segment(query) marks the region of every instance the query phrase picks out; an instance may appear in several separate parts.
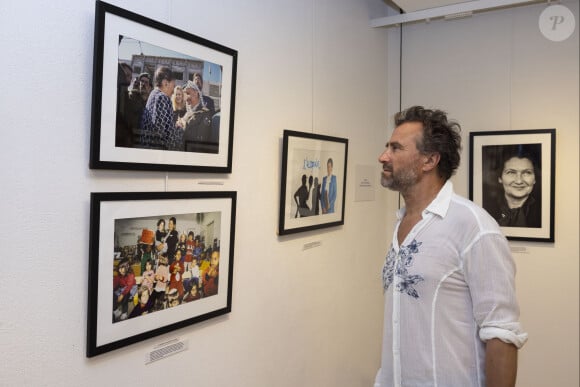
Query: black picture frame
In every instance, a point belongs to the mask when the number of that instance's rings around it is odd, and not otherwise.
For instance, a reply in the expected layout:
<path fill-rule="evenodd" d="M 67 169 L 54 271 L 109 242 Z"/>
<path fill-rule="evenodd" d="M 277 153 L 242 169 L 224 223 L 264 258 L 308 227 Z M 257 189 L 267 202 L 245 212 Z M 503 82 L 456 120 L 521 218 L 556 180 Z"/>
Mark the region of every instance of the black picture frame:
<path fill-rule="evenodd" d="M 95 22 L 91 135 L 89 167 L 93 169 L 136 170 L 230 173 L 232 168 L 237 61 L 237 51 L 206 39 L 104 2 L 97 0 Z M 167 99 L 157 92 L 157 106 L 165 106 L 164 110 L 154 110 L 153 99 L 149 109 L 145 108 L 151 90 L 155 90 L 155 72 L 161 65 L 169 68 L 177 86 L 184 86 L 198 74 L 203 78 L 200 91 L 203 95 L 198 103 L 185 110 L 179 107 L 177 115 L 187 114 L 178 121 L 168 113 Z"/>
<path fill-rule="evenodd" d="M 555 129 L 532 129 L 522 130 L 470 132 L 470 153 L 469 198 L 485 209 L 497 220 L 508 240 L 523 241 L 554 242 L 555 164 L 556 142 Z"/>
<path fill-rule="evenodd" d="M 283 135 L 282 165 L 278 235 L 284 235 L 342 225 L 344 224 L 348 150 L 348 139 L 318 134 L 284 130 Z M 329 159 L 332 165 L 331 178 L 327 179 Z"/>
<path fill-rule="evenodd" d="M 236 191 L 217 192 L 151 192 L 91 193 L 91 201 L 88 286 L 87 340 L 86 356 L 92 357 L 181 328 L 231 312 L 235 230 Z M 162 227 L 169 227 L 171 222 L 179 233 L 194 233 L 190 241 L 186 240 L 186 250 L 184 258 L 181 243 L 175 245 L 175 236 L 170 227 L 163 234 Z M 201 249 L 196 251 L 198 239 Z"/>

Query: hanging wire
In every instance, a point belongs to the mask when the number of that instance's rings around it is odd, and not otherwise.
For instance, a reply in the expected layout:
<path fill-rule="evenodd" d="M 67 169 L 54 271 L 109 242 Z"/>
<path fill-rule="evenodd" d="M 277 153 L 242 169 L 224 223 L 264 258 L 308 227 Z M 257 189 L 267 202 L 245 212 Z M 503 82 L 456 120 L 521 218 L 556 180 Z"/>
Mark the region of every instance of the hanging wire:
<path fill-rule="evenodd" d="M 399 59 L 399 73 L 400 71 L 399 80 L 399 111 L 402 111 L 402 95 L 403 87 L 402 89 L 403 79 L 403 72 L 402 74 L 403 68 L 403 23 L 399 24 L 400 32 L 400 36 Z M 399 191 L 398 198 L 398 209 L 402 208 L 401 207 L 401 194 Z M 402 9 L 400 9 L 400 13 L 403 13 Z"/>
<path fill-rule="evenodd" d="M 315 61 L 315 14 L 316 16 L 315 9 L 315 0 L 312 0 L 312 32 L 311 30 L 312 35 L 311 42 L 312 40 L 311 49 L 311 108 L 311 132 L 314 133 L 315 111 L 315 93 L 314 89 L 315 87 L 314 83 Z"/>

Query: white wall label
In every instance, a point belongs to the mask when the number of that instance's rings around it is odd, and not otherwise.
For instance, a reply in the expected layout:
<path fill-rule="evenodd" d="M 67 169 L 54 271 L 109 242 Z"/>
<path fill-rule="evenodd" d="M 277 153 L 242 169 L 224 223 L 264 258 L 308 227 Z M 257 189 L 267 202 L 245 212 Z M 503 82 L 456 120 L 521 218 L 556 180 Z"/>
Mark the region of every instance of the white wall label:
<path fill-rule="evenodd" d="M 364 201 L 375 201 L 375 190 L 376 178 L 378 174 L 377 167 L 368 165 L 355 165 L 355 202 Z"/>
<path fill-rule="evenodd" d="M 154 348 L 151 352 L 147 353 L 146 357 L 145 364 L 148 364 L 186 350 L 187 348 L 187 341 L 183 341 L 178 339 L 175 339 L 162 343 L 154 347 Z"/>

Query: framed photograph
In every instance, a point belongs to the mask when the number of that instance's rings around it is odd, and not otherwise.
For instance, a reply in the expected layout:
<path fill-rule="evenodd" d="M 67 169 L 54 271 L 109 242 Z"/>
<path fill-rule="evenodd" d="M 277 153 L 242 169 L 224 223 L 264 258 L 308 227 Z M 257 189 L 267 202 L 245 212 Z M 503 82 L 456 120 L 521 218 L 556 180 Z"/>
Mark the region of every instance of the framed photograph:
<path fill-rule="evenodd" d="M 537 130 L 526 130 L 475 132 L 470 133 L 470 167 L 469 198 L 486 210 L 496 219 L 508 239 L 530 241 L 554 242 L 555 161 L 555 129 L 539 129 Z"/>
<path fill-rule="evenodd" d="M 282 235 L 335 226 L 344 224 L 344 217 L 347 167 L 348 139 L 295 131 L 285 130 L 283 136 L 281 187 L 279 221 L 278 233 Z"/>
<path fill-rule="evenodd" d="M 96 8 L 93 77 L 90 168 L 97 169 L 150 170 L 231 173 L 233 144 L 237 51 L 189 33 L 98 0 Z"/>
<path fill-rule="evenodd" d="M 236 192 L 144 192 L 140 193 L 91 193 L 91 211 L 88 292 L 87 357 L 91 357 L 227 313 L 231 312 L 236 202 Z"/>

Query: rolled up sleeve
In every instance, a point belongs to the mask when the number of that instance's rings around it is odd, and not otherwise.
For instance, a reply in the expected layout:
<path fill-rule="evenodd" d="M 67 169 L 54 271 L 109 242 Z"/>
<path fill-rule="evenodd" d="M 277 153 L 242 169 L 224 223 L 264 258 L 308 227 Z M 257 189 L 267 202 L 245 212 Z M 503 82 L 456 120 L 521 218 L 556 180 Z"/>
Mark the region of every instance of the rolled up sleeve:
<path fill-rule="evenodd" d="M 504 236 L 496 232 L 482 233 L 464 252 L 464 271 L 470 291 L 473 304 L 473 316 L 479 327 L 479 338 L 485 342 L 491 339 L 496 338 L 520 348 L 527 342 L 528 335 L 523 330 L 519 321 L 519 307 L 516 296 L 515 287 L 515 276 L 516 268 L 507 241 Z"/>

